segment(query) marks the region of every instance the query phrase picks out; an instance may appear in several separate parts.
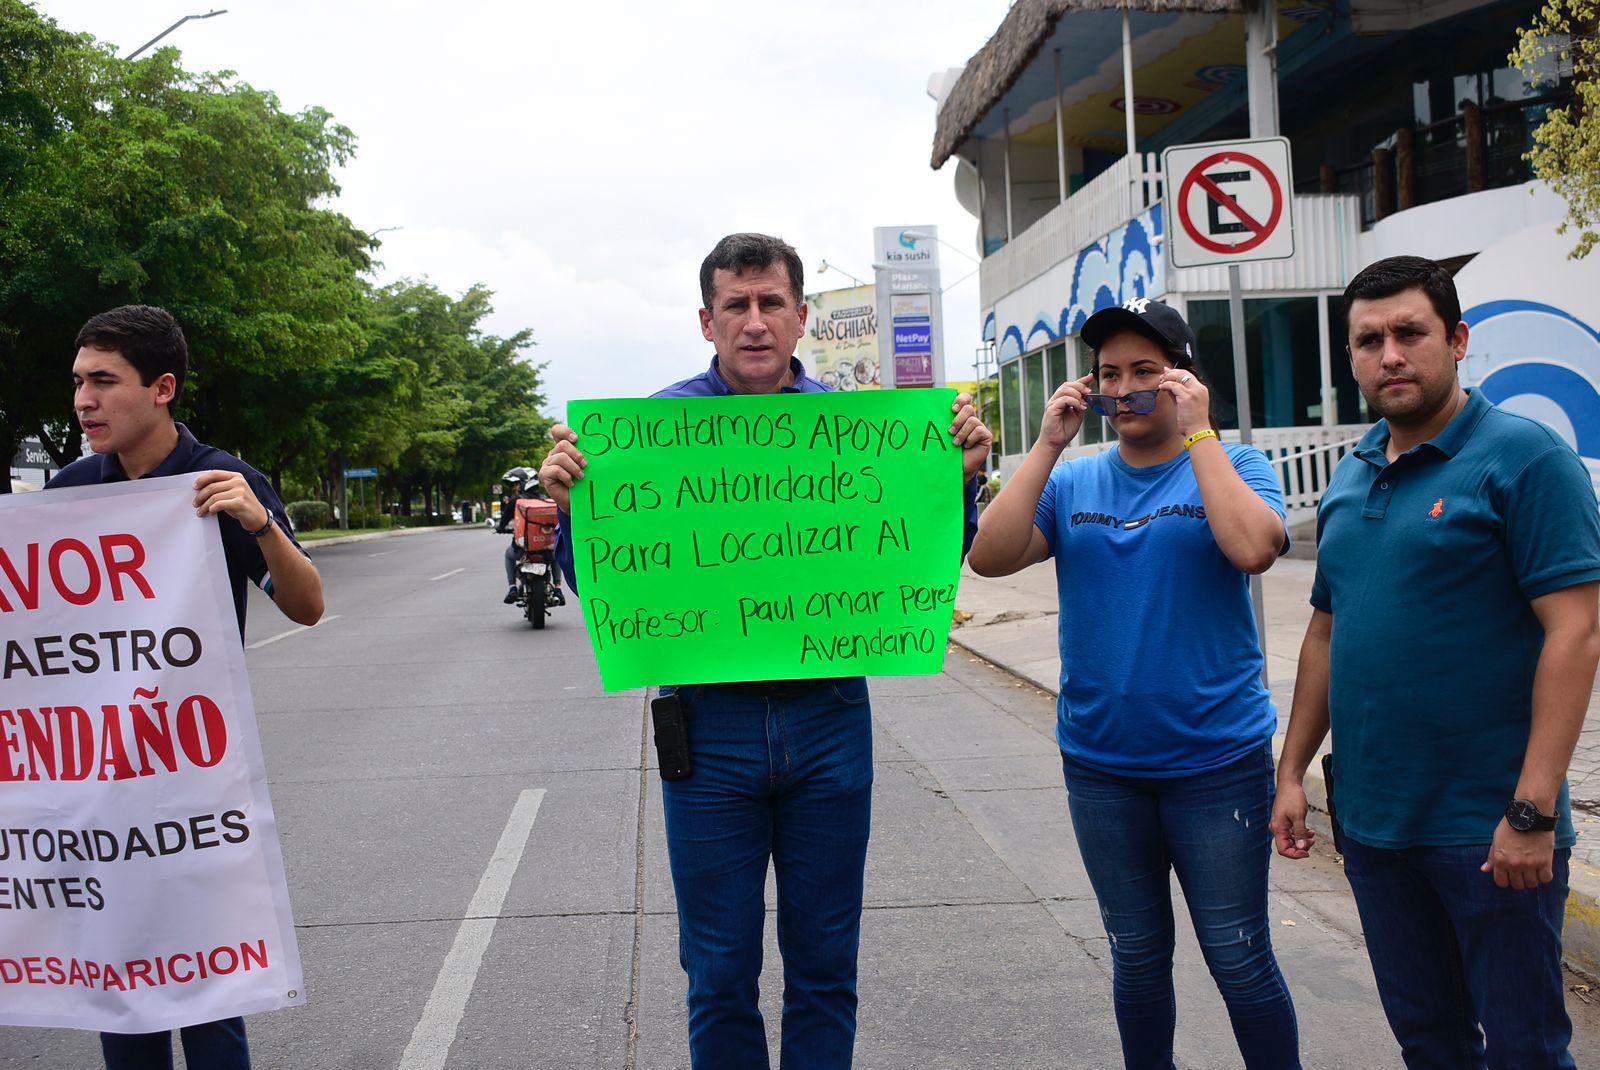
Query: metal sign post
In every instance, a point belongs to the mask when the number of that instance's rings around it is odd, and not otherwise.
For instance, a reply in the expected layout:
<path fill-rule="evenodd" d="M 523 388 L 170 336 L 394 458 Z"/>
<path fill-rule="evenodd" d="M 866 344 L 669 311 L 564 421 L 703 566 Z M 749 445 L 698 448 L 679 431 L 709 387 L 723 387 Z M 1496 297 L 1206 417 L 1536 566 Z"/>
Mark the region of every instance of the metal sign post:
<path fill-rule="evenodd" d="M 375 479 L 379 473 L 377 467 L 368 467 L 364 468 L 347 468 L 343 470 L 344 480 L 356 479 L 358 483 L 358 491 L 362 510 L 364 514 L 366 510 L 365 497 L 365 484 L 367 479 Z"/>
<path fill-rule="evenodd" d="M 1295 254 L 1292 215 L 1292 177 L 1289 142 L 1285 138 L 1273 137 L 1170 147 L 1162 155 L 1169 190 L 1176 189 L 1170 211 L 1177 224 L 1169 228 L 1168 244 L 1175 269 L 1227 264 L 1230 327 L 1240 443 L 1252 443 L 1252 418 L 1243 304 L 1239 263 L 1290 258 Z M 1250 577 L 1250 588 L 1263 660 L 1262 679 L 1268 686 L 1266 629 L 1263 585 L 1260 575 Z"/>

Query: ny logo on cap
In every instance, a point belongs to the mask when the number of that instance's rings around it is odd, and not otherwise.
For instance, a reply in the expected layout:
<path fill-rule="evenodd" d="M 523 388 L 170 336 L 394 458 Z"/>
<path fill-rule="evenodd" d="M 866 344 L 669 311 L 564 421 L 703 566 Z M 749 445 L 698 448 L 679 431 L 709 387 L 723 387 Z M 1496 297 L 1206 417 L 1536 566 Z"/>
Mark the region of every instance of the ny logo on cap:
<path fill-rule="evenodd" d="M 1123 308 L 1140 315 L 1144 315 L 1150 302 L 1150 298 L 1136 298 L 1124 303 Z"/>

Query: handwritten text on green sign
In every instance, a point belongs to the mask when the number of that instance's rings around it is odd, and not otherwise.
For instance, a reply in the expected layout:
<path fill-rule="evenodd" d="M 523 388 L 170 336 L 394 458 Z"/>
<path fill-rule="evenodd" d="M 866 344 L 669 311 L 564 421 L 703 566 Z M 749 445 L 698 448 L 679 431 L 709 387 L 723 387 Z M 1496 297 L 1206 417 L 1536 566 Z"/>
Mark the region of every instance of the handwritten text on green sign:
<path fill-rule="evenodd" d="M 959 567 L 962 527 L 960 452 L 948 435 L 954 391 L 924 390 L 574 402 L 569 415 L 588 463 L 572 499 L 577 577 L 592 643 L 608 691 L 644 685 L 940 672 Z"/>

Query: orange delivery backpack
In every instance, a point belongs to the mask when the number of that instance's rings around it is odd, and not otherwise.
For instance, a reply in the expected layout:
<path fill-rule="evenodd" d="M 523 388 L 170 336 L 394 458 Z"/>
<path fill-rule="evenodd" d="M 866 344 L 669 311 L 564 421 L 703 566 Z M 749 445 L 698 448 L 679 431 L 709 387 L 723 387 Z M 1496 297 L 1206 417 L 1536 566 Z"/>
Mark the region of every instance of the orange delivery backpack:
<path fill-rule="evenodd" d="M 553 550 L 557 521 L 557 505 L 552 501 L 541 499 L 518 499 L 515 504 L 514 541 L 526 551 Z"/>

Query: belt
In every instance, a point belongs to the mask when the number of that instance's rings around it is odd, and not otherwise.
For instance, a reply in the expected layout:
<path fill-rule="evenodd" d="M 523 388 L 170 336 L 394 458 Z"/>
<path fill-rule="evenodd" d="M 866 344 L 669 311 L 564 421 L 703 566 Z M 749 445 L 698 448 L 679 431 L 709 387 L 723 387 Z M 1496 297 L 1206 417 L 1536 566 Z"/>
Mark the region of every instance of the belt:
<path fill-rule="evenodd" d="M 844 678 L 822 678 L 797 680 L 733 682 L 708 684 L 702 686 L 718 688 L 742 694 L 770 697 L 799 697 L 810 693 L 820 687 L 834 684 Z"/>

